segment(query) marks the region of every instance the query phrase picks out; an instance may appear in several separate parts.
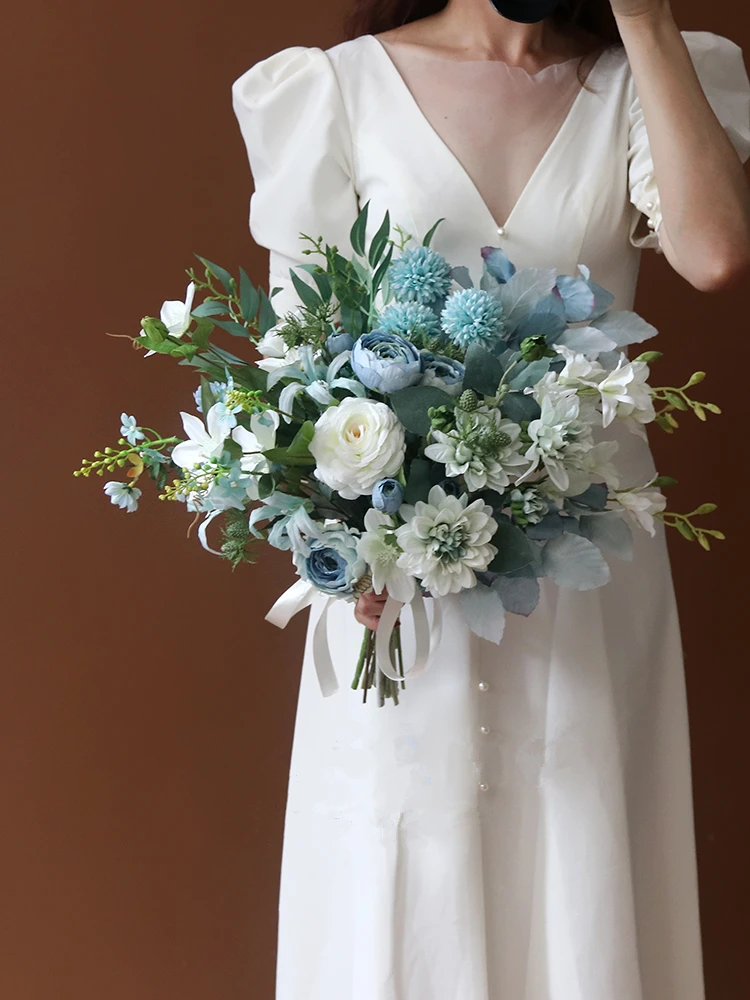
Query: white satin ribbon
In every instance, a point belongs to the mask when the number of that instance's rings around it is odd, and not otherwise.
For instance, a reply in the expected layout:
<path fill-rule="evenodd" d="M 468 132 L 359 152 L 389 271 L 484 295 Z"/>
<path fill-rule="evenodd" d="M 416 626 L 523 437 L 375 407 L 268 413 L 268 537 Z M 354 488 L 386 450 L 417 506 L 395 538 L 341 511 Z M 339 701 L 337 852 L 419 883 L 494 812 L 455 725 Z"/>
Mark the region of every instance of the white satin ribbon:
<path fill-rule="evenodd" d="M 415 676 L 426 670 L 440 641 L 442 629 L 442 617 L 439 600 L 434 602 L 432 630 L 429 625 L 423 597 L 418 592 L 409 604 L 412 616 L 415 636 L 415 652 L 413 664 L 403 677 L 395 669 L 390 652 L 390 639 L 399 616 L 405 605 L 389 596 L 387 600 L 376 631 L 376 654 L 378 665 L 386 677 L 396 681 Z M 337 598 L 326 597 L 311 584 L 299 579 L 276 601 L 264 618 L 282 630 L 296 614 L 313 603 L 318 598 L 324 599 L 325 603 L 314 629 L 312 640 L 312 656 L 321 691 L 325 698 L 335 694 L 339 687 L 331 656 L 328 638 L 328 612 Z"/>
<path fill-rule="evenodd" d="M 321 691 L 324 697 L 329 697 L 338 690 L 338 683 L 330 652 L 327 633 L 328 611 L 336 598 L 329 597 L 326 601 L 315 627 L 312 640 L 312 656 Z M 299 579 L 276 601 L 264 618 L 282 630 L 297 613 L 312 604 L 315 599 L 323 596 L 312 584 Z"/>
<path fill-rule="evenodd" d="M 414 661 L 410 669 L 404 673 L 404 677 L 414 677 L 425 671 L 429 665 L 433 654 L 439 643 L 442 629 L 442 617 L 439 602 L 434 602 L 433 628 L 431 634 L 424 599 L 421 594 L 416 593 L 408 606 L 412 614 L 415 642 L 415 650 Z M 376 633 L 376 655 L 379 668 L 390 679 L 396 681 L 403 679 L 401 674 L 397 672 L 391 659 L 390 642 L 392 634 L 399 616 L 406 605 L 389 596 L 379 621 Z"/>

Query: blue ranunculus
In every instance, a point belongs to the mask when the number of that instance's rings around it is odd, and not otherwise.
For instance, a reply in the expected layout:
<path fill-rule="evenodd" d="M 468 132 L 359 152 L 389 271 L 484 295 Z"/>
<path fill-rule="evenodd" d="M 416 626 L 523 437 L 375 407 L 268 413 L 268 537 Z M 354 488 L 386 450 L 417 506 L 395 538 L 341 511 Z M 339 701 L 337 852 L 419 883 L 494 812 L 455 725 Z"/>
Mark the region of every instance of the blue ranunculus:
<path fill-rule="evenodd" d="M 358 533 L 342 525 L 322 528 L 317 536 L 306 538 L 307 546 L 307 554 L 301 551 L 293 551 L 293 559 L 299 575 L 322 592 L 331 596 L 344 596 L 351 595 L 355 584 L 365 574 L 367 567 L 366 563 L 359 555 L 357 549 Z"/>
<path fill-rule="evenodd" d="M 411 342 L 397 335 L 375 330 L 368 334 L 363 334 L 354 344 L 350 364 L 356 376 L 367 388 L 386 393 L 392 393 L 417 383 L 422 379 L 422 363 L 419 351 Z"/>
<path fill-rule="evenodd" d="M 340 332 L 342 333 L 332 334 L 326 339 L 326 347 L 331 356 L 334 357 L 352 348 L 355 340 L 347 332 Z"/>
<path fill-rule="evenodd" d="M 465 368 L 463 364 L 455 360 L 426 351 L 422 351 L 423 373 L 422 384 L 435 386 L 442 389 L 451 396 L 458 396 L 462 392 L 465 373 Z"/>
<path fill-rule="evenodd" d="M 377 509 L 387 514 L 393 514 L 397 512 L 403 502 L 404 494 L 404 490 L 401 484 L 396 480 L 392 478 L 386 478 L 377 482 L 373 488 L 372 497 L 372 505 Z"/>

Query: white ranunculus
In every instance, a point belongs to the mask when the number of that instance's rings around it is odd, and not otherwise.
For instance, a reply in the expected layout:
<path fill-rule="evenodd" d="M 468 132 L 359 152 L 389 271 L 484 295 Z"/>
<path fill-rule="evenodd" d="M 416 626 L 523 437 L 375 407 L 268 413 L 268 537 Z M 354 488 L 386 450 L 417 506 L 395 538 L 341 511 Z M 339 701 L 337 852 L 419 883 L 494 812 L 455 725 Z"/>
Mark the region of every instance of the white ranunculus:
<path fill-rule="evenodd" d="M 643 487 L 623 492 L 617 493 L 615 499 L 626 512 L 630 518 L 653 536 L 655 534 L 654 515 L 664 510 L 666 506 L 666 498 L 659 490 L 654 488 Z"/>
<path fill-rule="evenodd" d="M 479 498 L 468 505 L 467 494 L 458 497 L 449 495 L 439 486 L 433 486 L 429 493 L 427 502 L 418 501 L 413 508 L 402 506 L 399 513 L 408 520 L 395 534 L 403 552 L 397 564 L 409 574 L 418 577 L 435 598 L 477 586 L 475 571 L 485 571 L 497 552 L 497 548 L 490 543 L 497 529 L 497 523 L 492 516 L 492 508 Z"/>
<path fill-rule="evenodd" d="M 405 448 L 404 429 L 393 411 L 384 403 L 361 397 L 347 397 L 339 405 L 329 407 L 316 422 L 314 435 L 309 449 L 316 461 L 315 476 L 346 499 L 354 499 L 361 495 L 370 495 L 375 484 L 381 479 L 396 476 L 403 463 Z"/>
<path fill-rule="evenodd" d="M 412 600 L 415 588 L 414 578 L 406 573 L 397 563 L 401 550 L 396 540 L 394 520 L 392 516 L 371 507 L 365 514 L 364 523 L 365 530 L 358 542 L 358 553 L 368 564 L 372 578 L 374 592 L 379 595 L 385 590 L 396 600 L 407 603 Z"/>

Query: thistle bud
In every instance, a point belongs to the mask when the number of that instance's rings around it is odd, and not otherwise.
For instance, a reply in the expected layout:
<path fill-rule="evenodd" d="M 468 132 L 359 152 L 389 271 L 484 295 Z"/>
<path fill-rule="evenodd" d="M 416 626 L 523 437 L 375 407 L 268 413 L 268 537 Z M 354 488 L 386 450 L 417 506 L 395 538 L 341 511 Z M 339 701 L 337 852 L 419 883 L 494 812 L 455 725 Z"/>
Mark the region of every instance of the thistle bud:
<path fill-rule="evenodd" d="M 459 398 L 458 403 L 458 407 L 468 412 L 474 412 L 479 407 L 479 399 L 476 393 L 471 389 L 467 389 L 462 392 Z"/>

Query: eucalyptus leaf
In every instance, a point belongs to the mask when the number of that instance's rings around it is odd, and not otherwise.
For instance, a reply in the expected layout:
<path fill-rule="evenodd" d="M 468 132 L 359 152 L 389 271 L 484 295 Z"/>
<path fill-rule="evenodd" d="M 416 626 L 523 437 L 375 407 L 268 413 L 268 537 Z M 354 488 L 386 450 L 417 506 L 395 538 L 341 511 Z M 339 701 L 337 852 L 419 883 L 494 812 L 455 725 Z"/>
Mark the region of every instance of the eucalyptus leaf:
<path fill-rule="evenodd" d="M 625 561 L 633 561 L 633 539 L 631 530 L 624 518 L 618 511 L 604 513 L 580 516 L 580 525 L 583 535 L 591 541 L 599 548 Z"/>
<path fill-rule="evenodd" d="M 453 280 L 464 288 L 473 288 L 474 284 L 468 268 L 464 266 L 451 267 L 450 275 Z"/>
<path fill-rule="evenodd" d="M 431 426 L 431 421 L 427 411 L 433 407 L 446 406 L 455 406 L 455 399 L 445 392 L 433 386 L 412 386 L 398 391 L 390 395 L 390 404 L 398 418 L 406 429 L 421 436 L 425 436 L 429 433 Z"/>
<path fill-rule="evenodd" d="M 542 551 L 542 566 L 545 573 L 560 587 L 581 591 L 595 589 L 609 582 L 611 576 L 610 569 L 597 546 L 586 537 L 565 533 L 546 543 Z"/>
<path fill-rule="evenodd" d="M 518 527 L 509 523 L 500 523 L 491 543 L 499 550 L 488 567 L 489 571 L 495 573 L 507 573 L 519 569 L 532 561 L 533 555 L 531 542 L 527 539 L 526 534 Z"/>
<path fill-rule="evenodd" d="M 535 385 L 548 373 L 550 366 L 550 358 L 541 358 L 541 359 L 525 364 L 518 365 L 514 370 L 509 385 L 512 390 L 521 390 Z"/>
<path fill-rule="evenodd" d="M 539 418 L 541 412 L 540 407 L 536 400 L 531 395 L 527 395 L 520 392 L 510 392 L 504 398 L 502 404 L 502 411 L 504 416 L 518 424 Z"/>
<path fill-rule="evenodd" d="M 407 504 L 413 505 L 419 501 L 426 501 L 432 484 L 430 475 L 431 469 L 431 463 L 424 459 L 416 458 L 411 463 L 405 489 L 404 499 Z"/>
<path fill-rule="evenodd" d="M 571 323 L 587 321 L 595 309 L 595 294 L 585 279 L 580 277 L 567 275 L 559 275 L 556 282 L 557 289 L 563 302 L 566 320 Z"/>
<path fill-rule="evenodd" d="M 464 362 L 465 372 L 463 383 L 464 388 L 470 388 L 483 395 L 492 395 L 496 393 L 503 376 L 503 369 L 500 360 L 479 344 L 473 343 L 467 350 Z"/>
<path fill-rule="evenodd" d="M 526 268 L 517 271 L 504 286 L 500 284 L 498 294 L 503 307 L 506 329 L 512 334 L 518 326 L 534 308 L 540 299 L 550 294 L 555 284 L 557 273 L 555 268 Z"/>
<path fill-rule="evenodd" d="M 485 270 L 495 279 L 496 283 L 505 284 L 511 279 L 516 272 L 516 267 L 510 260 L 506 252 L 501 248 L 487 246 L 480 248 Z"/>
<path fill-rule="evenodd" d="M 502 640 L 505 624 L 505 609 L 499 594 L 492 589 L 478 582 L 475 587 L 462 590 L 459 595 L 461 607 L 464 619 L 469 629 L 482 638 L 497 644 Z"/>
<path fill-rule="evenodd" d="M 588 355 L 611 351 L 617 347 L 617 343 L 599 329 L 593 326 L 567 328 L 564 333 L 555 340 L 555 344 L 562 346 L 574 351 Z"/>
<path fill-rule="evenodd" d="M 517 614 L 527 617 L 534 611 L 538 604 L 540 597 L 540 587 L 537 579 L 532 577 L 520 577 L 500 576 L 491 584 L 491 589 L 499 596 L 506 611 L 510 613 Z"/>
<path fill-rule="evenodd" d="M 623 347 L 633 344 L 638 344 L 658 334 L 658 330 L 635 312 L 628 310 L 609 310 L 597 319 L 591 321 L 589 325 L 601 331 L 605 336 L 613 341 L 617 347 Z"/>

